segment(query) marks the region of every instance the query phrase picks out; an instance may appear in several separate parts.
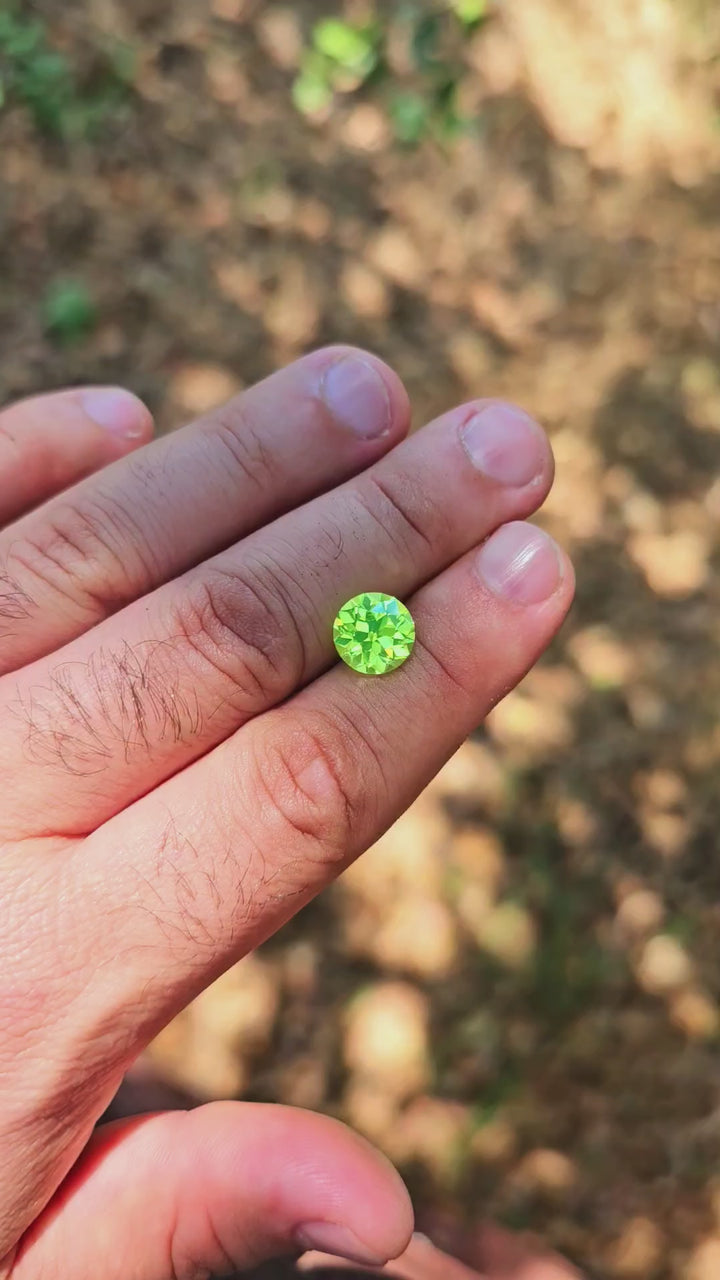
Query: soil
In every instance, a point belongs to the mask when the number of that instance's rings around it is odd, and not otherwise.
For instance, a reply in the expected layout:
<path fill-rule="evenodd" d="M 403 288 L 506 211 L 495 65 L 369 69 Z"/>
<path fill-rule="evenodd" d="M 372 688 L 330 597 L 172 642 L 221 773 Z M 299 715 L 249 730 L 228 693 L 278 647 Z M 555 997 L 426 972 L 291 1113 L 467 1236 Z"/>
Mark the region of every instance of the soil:
<path fill-rule="evenodd" d="M 32 5 L 83 86 L 93 84 L 118 40 L 135 50 L 131 88 L 99 130 L 69 141 L 45 135 L 22 105 L 0 111 L 0 393 L 4 400 L 75 381 L 121 382 L 145 397 L 166 431 L 318 344 L 336 340 L 373 348 L 399 371 L 410 391 L 417 425 L 458 401 L 485 394 L 517 400 L 546 424 L 555 448 L 558 479 L 542 520 L 574 557 L 579 593 L 570 621 L 542 665 L 502 703 L 411 812 L 341 884 L 204 997 L 158 1039 L 151 1058 L 167 1077 L 199 1098 L 234 1094 L 324 1108 L 363 1128 L 404 1167 L 420 1205 L 458 1216 L 484 1214 L 533 1230 L 597 1275 L 707 1280 L 720 1247 L 720 859 L 718 855 L 720 655 L 720 365 L 719 100 L 720 32 L 713 9 L 658 1 L 552 5 L 509 0 L 462 46 L 460 98 L 479 125 L 453 142 L 396 143 L 377 84 L 342 93 L 320 119 L 301 116 L 290 91 L 312 22 L 340 4 L 178 0 L 46 0 Z M 67 279 L 83 283 L 98 322 L 75 343 L 48 329 L 47 293 Z M 381 14 L 402 46 L 402 5 Z"/>

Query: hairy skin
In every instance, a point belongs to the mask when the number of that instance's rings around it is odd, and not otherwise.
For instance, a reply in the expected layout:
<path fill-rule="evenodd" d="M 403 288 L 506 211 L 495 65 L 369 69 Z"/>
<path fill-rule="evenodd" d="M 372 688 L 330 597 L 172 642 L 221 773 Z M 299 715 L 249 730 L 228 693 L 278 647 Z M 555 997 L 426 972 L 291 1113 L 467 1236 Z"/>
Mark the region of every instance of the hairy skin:
<path fill-rule="evenodd" d="M 2 634 L 8 637 L 12 637 L 12 628 L 8 624 L 14 621 L 20 621 L 29 617 L 33 607 L 33 603 L 26 591 L 22 589 L 17 581 L 7 572 L 0 571 L 0 619 L 4 620 L 2 628 Z"/>
<path fill-rule="evenodd" d="M 49 669 L 49 683 L 21 691 L 8 710 L 23 724 L 26 760 L 75 776 L 91 776 L 111 767 L 119 749 L 126 761 L 138 753 L 147 755 L 151 741 L 189 742 L 201 729 L 203 712 L 197 694 L 191 689 L 181 689 L 171 643 L 149 642 L 132 647 L 127 642 L 114 651 L 100 648 L 84 663 L 65 663 Z"/>
<path fill-rule="evenodd" d="M 230 1103 L 94 1130 L 127 1071 L 149 1040 L 208 983 L 273 933 L 390 825 L 494 704 L 528 670 L 560 624 L 572 598 L 572 570 L 551 541 L 521 522 L 539 506 L 552 481 L 552 456 L 540 428 L 511 407 L 480 400 L 453 410 L 407 441 L 408 401 L 396 377 L 374 357 L 345 348 L 329 348 L 308 357 L 173 437 L 149 444 L 150 423 L 142 406 L 122 400 L 119 422 L 136 416 L 140 434 L 103 433 L 88 413 L 96 393 L 64 392 L 0 413 L 0 439 L 13 440 L 6 463 L 26 497 L 20 508 L 0 475 L 0 751 L 0 871 L 3 905 L 0 934 L 0 1280 L 188 1280 L 316 1246 L 365 1264 L 380 1265 L 404 1250 L 413 1224 L 407 1193 L 382 1157 L 337 1123 L 305 1112 Z M 340 603 L 375 586 L 403 595 L 415 616 L 419 639 L 410 661 L 388 678 L 364 681 L 336 662 L 330 625 Z M 56 498 L 38 458 L 60 479 Z"/>

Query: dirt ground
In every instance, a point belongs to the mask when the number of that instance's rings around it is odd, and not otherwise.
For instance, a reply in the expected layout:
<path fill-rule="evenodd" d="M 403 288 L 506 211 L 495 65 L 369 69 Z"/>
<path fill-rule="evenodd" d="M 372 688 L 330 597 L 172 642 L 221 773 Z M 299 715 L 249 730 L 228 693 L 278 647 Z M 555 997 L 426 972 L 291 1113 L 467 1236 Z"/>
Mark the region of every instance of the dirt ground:
<path fill-rule="evenodd" d="M 517 399 L 548 425 L 557 457 L 557 484 L 542 519 L 574 556 L 579 594 L 571 619 L 546 660 L 502 703 L 416 805 L 342 882 L 255 956 L 223 978 L 158 1039 L 151 1057 L 168 1079 L 200 1098 L 240 1095 L 326 1109 L 365 1131 L 402 1166 L 421 1205 L 528 1226 L 598 1276 L 716 1280 L 720 1272 L 720 787 L 720 543 L 720 23 L 713 6 L 686 0 L 505 0 L 457 44 L 458 99 L 474 126 L 455 138 L 404 146 L 394 137 L 381 81 L 347 85 L 310 118 L 294 106 L 292 87 L 315 21 L 328 13 L 363 21 L 363 5 L 301 0 L 293 6 L 240 0 L 49 0 L 21 7 L 45 20 L 48 42 L 71 66 L 80 95 L 90 92 L 119 48 L 133 51 L 118 100 L 96 128 L 59 138 L 44 130 L 26 102 L 9 97 L 0 114 L 0 396 L 5 399 L 75 381 L 120 381 L 145 396 L 166 430 L 328 339 L 373 347 L 406 379 L 418 421 L 477 393 Z M 389 79 L 416 84 L 405 46 L 411 3 L 379 8 L 389 44 Z M 70 283 L 86 293 L 91 312 L 74 333 L 61 304 Z"/>

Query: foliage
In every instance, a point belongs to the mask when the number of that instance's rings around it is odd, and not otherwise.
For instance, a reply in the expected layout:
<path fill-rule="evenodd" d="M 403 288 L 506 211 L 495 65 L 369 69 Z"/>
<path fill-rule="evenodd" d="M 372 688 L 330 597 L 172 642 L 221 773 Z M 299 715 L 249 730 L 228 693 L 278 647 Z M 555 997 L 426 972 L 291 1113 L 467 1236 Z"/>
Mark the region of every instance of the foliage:
<path fill-rule="evenodd" d="M 71 344 L 79 341 L 91 331 L 96 322 L 96 310 L 95 305 L 85 285 L 80 281 L 72 279 L 58 279 L 49 287 L 43 302 L 43 315 L 47 329 L 60 343 Z"/>
<path fill-rule="evenodd" d="M 0 108 L 18 103 L 28 109 L 37 128 L 47 135 L 70 140 L 91 135 L 124 103 L 133 69 L 126 49 L 118 48 L 107 55 L 100 82 L 89 88 L 80 84 L 71 64 L 64 54 L 52 48 L 42 23 L 9 10 L 0 13 Z"/>
<path fill-rule="evenodd" d="M 462 23 L 469 27 L 473 27 L 483 21 L 488 12 L 488 5 L 487 0 L 452 0 L 451 8 Z"/>
<path fill-rule="evenodd" d="M 417 0 L 405 0 L 392 17 L 406 35 L 412 68 L 408 76 L 399 76 L 391 67 L 388 49 L 392 25 L 379 9 L 376 17 L 361 24 L 330 16 L 315 23 L 293 87 L 293 101 L 300 112 L 310 117 L 327 114 L 339 93 L 353 93 L 363 88 L 375 91 L 389 118 L 396 139 L 402 144 L 415 145 L 427 136 L 448 143 L 473 126 L 474 121 L 464 116 L 459 106 L 459 87 L 465 69 L 462 58 L 462 43 L 489 15 L 488 0 L 446 0 L 428 5 Z"/>
<path fill-rule="evenodd" d="M 313 28 L 311 47 L 305 52 L 300 72 L 294 84 L 294 101 L 299 110 L 306 114 L 314 114 L 329 107 L 336 90 L 353 88 L 366 82 L 378 65 L 381 48 L 381 29 L 375 22 L 357 26 L 332 17 L 317 22 Z"/>

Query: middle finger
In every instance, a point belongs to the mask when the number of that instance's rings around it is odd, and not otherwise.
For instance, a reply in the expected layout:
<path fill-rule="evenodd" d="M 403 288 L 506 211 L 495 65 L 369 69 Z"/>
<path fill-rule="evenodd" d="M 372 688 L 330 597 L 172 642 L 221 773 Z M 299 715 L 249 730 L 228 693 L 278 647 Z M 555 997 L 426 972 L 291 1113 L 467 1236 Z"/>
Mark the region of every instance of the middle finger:
<path fill-rule="evenodd" d="M 12 687 L 0 686 L 0 715 L 10 727 L 0 747 L 11 804 L 2 816 L 25 834 L 78 835 L 100 823 L 316 676 L 333 661 L 331 622 L 342 602 L 361 591 L 380 590 L 402 596 L 415 590 L 506 521 L 530 515 L 543 501 L 552 479 L 552 457 L 545 435 L 524 413 L 505 404 L 479 401 L 452 411 L 407 441 L 359 477 L 291 513 L 117 615 L 53 656 L 15 675 Z M 40 818 L 32 801 L 41 786 L 45 810 Z"/>

